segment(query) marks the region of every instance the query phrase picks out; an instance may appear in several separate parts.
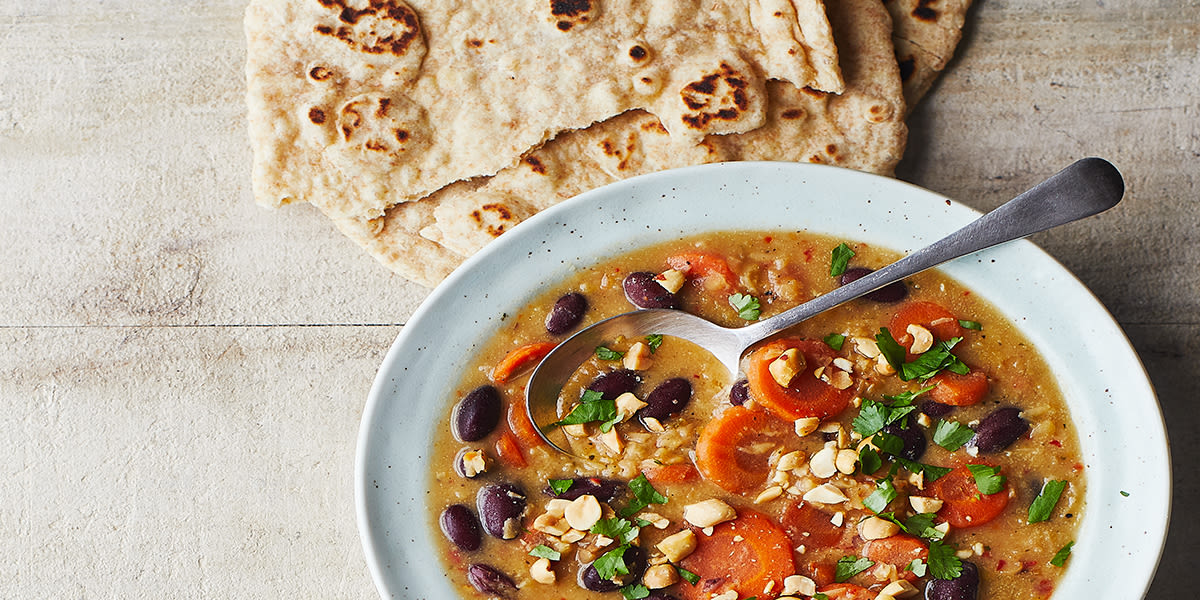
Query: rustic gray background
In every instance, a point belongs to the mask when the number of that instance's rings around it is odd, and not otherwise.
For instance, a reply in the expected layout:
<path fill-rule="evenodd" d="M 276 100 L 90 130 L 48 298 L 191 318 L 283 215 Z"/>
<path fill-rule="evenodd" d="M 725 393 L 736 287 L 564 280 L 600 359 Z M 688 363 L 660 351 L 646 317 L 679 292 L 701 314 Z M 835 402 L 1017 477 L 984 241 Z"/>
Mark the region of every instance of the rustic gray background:
<path fill-rule="evenodd" d="M 266 212 L 251 203 L 243 104 L 242 0 L 34 1 L 0 4 L 0 348 L 0 437 L 0 598 L 111 597 L 374 598 L 354 524 L 352 465 L 358 420 L 374 371 L 390 343 L 426 292 L 386 273 L 306 206 Z M 1200 3 L 1185 0 L 1113 1 L 980 0 L 972 11 L 959 57 L 913 118 L 909 150 L 899 176 L 985 210 L 1081 156 L 1103 155 L 1120 167 L 1129 182 L 1127 200 L 1112 213 L 1035 238 L 1093 289 L 1131 336 L 1158 390 L 1174 447 L 1176 515 L 1152 598 L 1192 599 L 1197 523 L 1185 511 L 1200 504 L 1194 469 L 1200 413 L 1192 407 L 1200 370 L 1200 255 L 1196 179 L 1200 172 Z"/>

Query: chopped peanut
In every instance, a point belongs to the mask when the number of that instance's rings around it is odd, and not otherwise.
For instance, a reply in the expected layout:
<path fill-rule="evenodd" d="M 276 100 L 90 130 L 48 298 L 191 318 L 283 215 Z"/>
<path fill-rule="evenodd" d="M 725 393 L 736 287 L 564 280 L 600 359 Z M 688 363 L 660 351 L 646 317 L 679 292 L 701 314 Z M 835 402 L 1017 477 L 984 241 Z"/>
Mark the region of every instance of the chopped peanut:
<path fill-rule="evenodd" d="M 916 324 L 908 324 L 906 332 L 913 337 L 913 342 L 908 351 L 913 354 L 920 354 L 929 350 L 932 346 L 933 340 L 933 336 L 931 332 L 923 326 Z"/>
<path fill-rule="evenodd" d="M 910 504 L 917 513 L 927 514 L 928 513 L 935 513 L 942 508 L 944 502 L 939 499 L 929 497 L 917 496 L 910 496 L 909 499 Z"/>
<path fill-rule="evenodd" d="M 655 276 L 655 279 L 664 289 L 673 294 L 678 292 L 682 287 L 686 281 L 686 276 L 680 271 L 673 269 L 669 269 Z"/>
<path fill-rule="evenodd" d="M 783 494 L 783 489 L 778 485 L 774 485 L 767 488 L 756 497 L 754 501 L 755 504 L 761 504 L 778 498 Z"/>
<path fill-rule="evenodd" d="M 816 417 L 806 417 L 795 420 L 794 424 L 794 428 L 797 436 L 804 437 L 816 431 L 820 425 L 820 419 Z"/>
<path fill-rule="evenodd" d="M 461 456 L 463 475 L 469 478 L 479 475 L 487 470 L 487 463 L 486 456 L 482 450 L 473 450 L 465 451 Z"/>
<path fill-rule="evenodd" d="M 636 412 L 648 404 L 637 398 L 637 396 L 630 392 L 625 392 L 617 397 L 614 402 L 619 417 L 622 422 L 629 419 Z"/>
<path fill-rule="evenodd" d="M 782 593 L 785 595 L 798 595 L 811 596 L 816 593 L 816 586 L 815 581 L 805 576 L 799 575 L 792 575 L 785 578 L 783 582 L 783 589 Z"/>
<path fill-rule="evenodd" d="M 849 500 L 842 491 L 831 484 L 827 483 L 813 488 L 804 494 L 803 499 L 808 502 L 812 502 L 822 504 L 838 504 Z"/>
<path fill-rule="evenodd" d="M 539 583 L 546 584 L 554 584 L 556 580 L 555 572 L 551 569 L 550 561 L 546 558 L 539 558 L 530 568 L 530 572 L 531 578 Z"/>
<path fill-rule="evenodd" d="M 670 562 L 675 563 L 690 555 L 696 549 L 697 543 L 697 539 L 695 533 L 689 529 L 684 529 L 660 541 L 655 547 L 665 555 Z"/>
<path fill-rule="evenodd" d="M 850 475 L 854 473 L 858 460 L 858 453 L 849 449 L 842 449 L 837 452 L 835 463 L 837 470 L 844 474 Z"/>
<path fill-rule="evenodd" d="M 838 470 L 835 463 L 837 452 L 836 448 L 826 447 L 813 455 L 809 463 L 809 468 L 813 475 L 819 478 L 826 479 L 834 476 Z"/>
<path fill-rule="evenodd" d="M 918 589 L 906 580 L 900 579 L 890 583 L 881 590 L 880 594 L 890 596 L 897 599 L 914 597 L 919 593 Z"/>
<path fill-rule="evenodd" d="M 735 510 L 723 501 L 714 498 L 685 506 L 683 514 L 684 519 L 691 524 L 702 528 L 711 527 L 723 522 L 734 519 L 737 515 Z"/>
<path fill-rule="evenodd" d="M 887 538 L 897 534 L 900 530 L 899 526 L 891 521 L 874 516 L 870 516 L 859 523 L 858 528 L 859 535 L 866 540 L 874 540 Z"/>
<path fill-rule="evenodd" d="M 633 344 L 627 351 L 623 358 L 623 365 L 626 369 L 635 370 L 647 370 L 653 363 L 649 346 L 643 342 L 640 341 Z"/>
<path fill-rule="evenodd" d="M 599 521 L 602 516 L 602 509 L 597 499 L 593 495 L 587 494 L 574 499 L 564 512 L 564 516 L 571 528 L 583 531 L 587 531 Z"/>
<path fill-rule="evenodd" d="M 806 364 L 804 356 L 797 348 L 789 348 L 768 365 L 768 369 L 775 382 L 782 387 L 788 387 L 795 376 L 805 370 Z"/>
<path fill-rule="evenodd" d="M 648 589 L 661 589 L 672 585 L 678 581 L 679 577 L 674 566 L 667 564 L 660 564 L 648 568 L 643 575 L 642 582 Z"/>

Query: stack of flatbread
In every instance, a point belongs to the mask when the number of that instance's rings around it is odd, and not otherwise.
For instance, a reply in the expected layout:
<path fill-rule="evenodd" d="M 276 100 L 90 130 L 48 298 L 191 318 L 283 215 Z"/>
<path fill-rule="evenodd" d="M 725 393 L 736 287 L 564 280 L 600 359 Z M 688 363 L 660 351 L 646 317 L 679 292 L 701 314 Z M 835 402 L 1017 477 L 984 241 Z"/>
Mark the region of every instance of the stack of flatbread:
<path fill-rule="evenodd" d="M 907 133 L 904 117 L 942 70 L 958 42 L 970 0 L 338 0 L 252 0 L 246 14 L 249 121 L 254 154 L 254 189 L 257 202 L 269 206 L 308 201 L 388 268 L 422 285 L 434 286 L 467 257 L 522 220 L 575 194 L 624 178 L 675 167 L 730 160 L 774 160 L 824 163 L 889 175 L 903 154 Z"/>

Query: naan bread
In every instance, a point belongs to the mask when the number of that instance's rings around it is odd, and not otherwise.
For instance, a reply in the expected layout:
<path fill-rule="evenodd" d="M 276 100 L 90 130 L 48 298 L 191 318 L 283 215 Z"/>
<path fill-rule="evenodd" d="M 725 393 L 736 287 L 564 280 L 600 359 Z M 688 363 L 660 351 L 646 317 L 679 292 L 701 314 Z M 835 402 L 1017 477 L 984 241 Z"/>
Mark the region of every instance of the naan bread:
<path fill-rule="evenodd" d="M 837 53 L 821 0 L 388 0 L 251 0 L 246 16 L 249 125 L 255 154 L 254 185 L 256 199 L 265 206 L 307 200 L 334 218 L 372 219 L 389 207 L 421 198 L 454 182 L 511 168 L 523 154 L 564 130 L 579 129 L 636 108 L 655 114 L 678 146 L 694 145 L 706 136 L 759 129 L 767 117 L 766 81 L 773 78 L 832 92 L 843 91 Z"/>
<path fill-rule="evenodd" d="M 910 112 L 926 93 L 951 58 L 960 39 L 971 0 L 884 0 L 893 20 L 893 43 L 903 82 L 906 102 Z"/>
<path fill-rule="evenodd" d="M 889 175 L 903 154 L 906 132 L 903 120 L 905 109 L 899 72 L 889 37 L 891 32 L 889 15 L 878 0 L 839 0 L 826 7 L 837 44 L 846 89 L 838 96 L 778 81 L 767 82 L 766 123 L 759 129 L 738 135 L 709 135 L 700 145 L 680 147 L 655 115 L 634 110 L 582 130 L 566 132 L 523 156 L 519 164 L 490 177 L 456 183 L 423 199 L 394 206 L 382 218 L 369 220 L 333 217 L 340 230 L 397 273 L 427 286 L 435 285 L 466 257 L 528 216 L 579 193 L 627 177 L 675 167 L 727 160 L 777 160 L 825 163 Z"/>

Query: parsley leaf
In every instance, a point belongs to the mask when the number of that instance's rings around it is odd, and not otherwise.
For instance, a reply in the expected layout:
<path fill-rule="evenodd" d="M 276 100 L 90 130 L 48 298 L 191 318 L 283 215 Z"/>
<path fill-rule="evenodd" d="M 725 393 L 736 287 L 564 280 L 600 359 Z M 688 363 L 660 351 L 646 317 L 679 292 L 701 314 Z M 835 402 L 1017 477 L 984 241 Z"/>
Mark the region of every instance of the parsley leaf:
<path fill-rule="evenodd" d="M 1050 564 L 1058 567 L 1062 567 L 1070 556 L 1072 548 L 1075 543 L 1075 541 L 1069 542 L 1056 552 L 1050 561 Z"/>
<path fill-rule="evenodd" d="M 599 421 L 601 422 L 601 430 L 607 432 L 619 419 L 614 400 L 604 400 L 602 393 L 592 390 L 585 390 L 582 395 L 579 404 L 565 417 L 561 420 L 550 424 L 546 427 L 555 427 L 565 425 L 584 424 Z"/>
<path fill-rule="evenodd" d="M 628 600 L 640 600 L 646 598 L 650 595 L 649 589 L 645 586 L 641 584 L 631 584 L 621 588 L 620 590 L 623 596 Z"/>
<path fill-rule="evenodd" d="M 545 559 L 556 561 L 561 559 L 561 553 L 545 545 L 538 545 L 529 552 L 529 555 L 539 558 L 547 558 Z"/>
<path fill-rule="evenodd" d="M 663 342 L 664 336 L 661 334 L 652 334 L 645 337 L 644 339 L 652 354 L 656 352 Z"/>
<path fill-rule="evenodd" d="M 899 495 L 890 479 L 885 479 L 877 483 L 877 488 L 867 498 L 863 500 L 863 505 L 868 509 L 877 514 L 883 513 L 887 506 L 891 502 Z"/>
<path fill-rule="evenodd" d="M 906 406 L 911 405 L 916 398 L 932 390 L 936 386 L 930 386 L 915 390 L 907 390 L 895 396 L 883 395 L 883 398 L 891 402 L 893 407 Z"/>
<path fill-rule="evenodd" d="M 940 341 L 936 343 L 927 351 L 918 356 L 914 361 L 905 363 L 897 370 L 902 380 L 907 381 L 915 379 L 927 380 L 943 370 L 947 370 L 964 376 L 970 370 L 950 351 L 964 338 L 958 337 L 947 341 Z"/>
<path fill-rule="evenodd" d="M 953 451 L 961 447 L 974 436 L 975 432 L 969 427 L 956 422 L 943 420 L 939 419 L 934 431 L 933 438 L 934 443 L 949 451 Z"/>
<path fill-rule="evenodd" d="M 595 348 L 595 353 L 601 360 L 614 361 L 619 360 L 624 356 L 623 352 L 610 349 L 602 345 Z"/>
<path fill-rule="evenodd" d="M 680 577 L 692 585 L 696 585 L 700 581 L 700 576 L 683 568 L 676 565 L 676 570 Z"/>
<path fill-rule="evenodd" d="M 594 568 L 595 567 L 600 578 L 604 580 L 611 580 L 618 575 L 625 575 L 629 573 L 629 569 L 624 560 L 623 555 L 630 545 L 621 545 L 601 555 L 593 563 Z"/>
<path fill-rule="evenodd" d="M 876 473 L 882 466 L 882 459 L 874 449 L 868 445 L 864 445 L 859 453 L 859 462 L 862 473 L 867 474 Z"/>
<path fill-rule="evenodd" d="M 1053 510 L 1060 498 L 1066 486 L 1066 482 L 1061 480 L 1047 480 L 1044 485 L 1038 496 L 1034 500 L 1031 504 L 1028 511 L 1028 523 L 1034 523 L 1044 521 L 1049 519 Z"/>
<path fill-rule="evenodd" d="M 907 355 L 907 350 L 896 341 L 887 327 L 880 327 L 880 333 L 875 336 L 878 347 L 891 367 L 899 373 L 902 373 L 903 366 Z"/>
<path fill-rule="evenodd" d="M 945 535 L 940 531 L 934 528 L 933 524 L 935 517 L 935 513 L 919 513 L 913 515 L 906 519 L 902 525 L 902 529 L 909 534 L 932 540 L 941 540 Z"/>
<path fill-rule="evenodd" d="M 991 495 L 999 492 L 1004 489 L 1006 477 L 998 474 L 1002 468 L 998 466 L 994 467 L 986 465 L 968 464 L 967 467 L 973 475 L 977 486 L 980 492 L 985 495 Z"/>
<path fill-rule="evenodd" d="M 628 485 L 634 496 L 633 500 L 624 508 L 618 512 L 621 517 L 628 517 L 642 510 L 651 504 L 663 504 L 667 503 L 668 499 L 654 489 L 644 474 L 639 474 L 639 476 L 630 481 Z"/>
<path fill-rule="evenodd" d="M 574 483 L 572 479 L 549 479 L 548 482 L 550 487 L 555 493 L 560 495 L 568 491 Z"/>
<path fill-rule="evenodd" d="M 863 399 L 860 412 L 852 422 L 852 426 L 855 431 L 864 437 L 868 437 L 877 433 L 885 427 L 902 419 L 915 410 L 915 406 L 911 405 L 911 401 L 901 401 L 890 406 L 885 404 L 867 399 Z"/>
<path fill-rule="evenodd" d="M 830 276 L 836 277 L 842 275 L 846 270 L 850 258 L 854 256 L 855 252 L 845 243 L 841 243 L 832 250 Z"/>
<path fill-rule="evenodd" d="M 823 339 L 824 343 L 834 350 L 841 350 L 845 342 L 846 336 L 842 334 L 833 333 L 826 335 Z"/>
<path fill-rule="evenodd" d="M 919 577 L 922 577 L 926 575 L 928 565 L 919 558 L 915 558 L 904 569 L 912 572 Z"/>
<path fill-rule="evenodd" d="M 959 319 L 958 321 L 959 325 L 965 329 L 980 331 L 983 329 L 981 323 L 975 321 Z"/>
<path fill-rule="evenodd" d="M 609 518 L 597 521 L 589 531 L 592 533 L 605 536 L 618 541 L 622 545 L 630 543 L 639 536 L 640 529 L 627 520 L 622 518 Z"/>
<path fill-rule="evenodd" d="M 962 571 L 961 561 L 955 554 L 955 549 L 939 541 L 931 541 L 928 550 L 927 564 L 929 574 L 938 579 L 950 580 L 959 577 Z"/>
<path fill-rule="evenodd" d="M 880 432 L 872 437 L 872 441 L 881 453 L 890 455 L 899 458 L 904 448 L 904 443 L 902 439 L 895 435 L 885 432 Z"/>
<path fill-rule="evenodd" d="M 914 473 L 919 472 L 923 473 L 924 477 L 927 482 L 935 481 L 949 473 L 952 469 L 945 467 L 921 463 L 900 457 L 895 457 L 898 462 L 903 466 Z"/>
<path fill-rule="evenodd" d="M 754 297 L 746 294 L 734 293 L 728 297 L 728 302 L 738 313 L 739 318 L 750 321 L 757 320 L 761 313 L 761 307 L 759 301 Z"/>
<path fill-rule="evenodd" d="M 870 559 L 853 556 L 844 556 L 838 560 L 835 569 L 835 581 L 839 583 L 846 581 L 855 575 L 873 566 L 876 563 Z"/>

